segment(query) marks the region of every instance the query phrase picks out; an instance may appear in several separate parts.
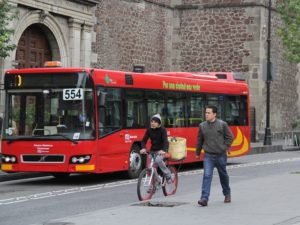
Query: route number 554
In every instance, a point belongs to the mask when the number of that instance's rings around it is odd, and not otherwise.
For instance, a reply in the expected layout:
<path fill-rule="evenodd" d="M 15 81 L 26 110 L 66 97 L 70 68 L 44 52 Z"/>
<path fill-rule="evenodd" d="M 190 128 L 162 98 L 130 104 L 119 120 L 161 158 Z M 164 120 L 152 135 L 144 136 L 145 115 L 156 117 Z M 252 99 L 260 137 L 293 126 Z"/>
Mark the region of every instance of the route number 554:
<path fill-rule="evenodd" d="M 83 98 L 83 89 L 81 88 L 74 88 L 72 89 L 63 89 L 63 100 L 82 100 Z"/>

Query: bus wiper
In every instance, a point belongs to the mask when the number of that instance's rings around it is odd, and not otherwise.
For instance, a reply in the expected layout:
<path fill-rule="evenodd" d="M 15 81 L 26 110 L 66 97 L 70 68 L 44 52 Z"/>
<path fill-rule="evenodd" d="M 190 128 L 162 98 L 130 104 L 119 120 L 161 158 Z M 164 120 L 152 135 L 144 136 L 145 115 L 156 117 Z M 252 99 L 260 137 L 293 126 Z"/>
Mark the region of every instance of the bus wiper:
<path fill-rule="evenodd" d="M 70 141 L 75 144 L 78 144 L 78 142 L 71 138 L 65 135 L 61 134 L 57 134 L 59 133 L 55 134 L 45 135 L 46 137 L 49 136 L 59 136 L 64 138 L 65 139 Z"/>
<path fill-rule="evenodd" d="M 39 139 L 45 137 L 44 135 L 36 135 L 34 136 L 19 137 L 16 138 L 7 140 L 7 143 L 10 144 L 16 141 L 23 140 L 31 140 L 36 138 Z"/>
<path fill-rule="evenodd" d="M 23 140 L 27 140 L 32 138 L 24 137 L 19 137 L 21 138 L 16 138 L 7 140 L 7 143 L 10 144 L 16 141 Z"/>

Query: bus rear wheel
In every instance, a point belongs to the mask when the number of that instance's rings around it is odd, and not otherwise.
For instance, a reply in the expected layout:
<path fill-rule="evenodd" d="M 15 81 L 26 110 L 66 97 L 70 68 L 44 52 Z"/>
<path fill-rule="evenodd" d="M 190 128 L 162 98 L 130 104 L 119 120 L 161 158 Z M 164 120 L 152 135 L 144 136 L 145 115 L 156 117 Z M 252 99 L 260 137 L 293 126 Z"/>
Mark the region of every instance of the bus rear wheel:
<path fill-rule="evenodd" d="M 140 147 L 138 145 L 134 145 L 131 150 L 129 157 L 129 159 L 128 174 L 129 178 L 137 178 L 141 172 L 143 167 L 142 158 L 140 154 L 139 153 Z"/>

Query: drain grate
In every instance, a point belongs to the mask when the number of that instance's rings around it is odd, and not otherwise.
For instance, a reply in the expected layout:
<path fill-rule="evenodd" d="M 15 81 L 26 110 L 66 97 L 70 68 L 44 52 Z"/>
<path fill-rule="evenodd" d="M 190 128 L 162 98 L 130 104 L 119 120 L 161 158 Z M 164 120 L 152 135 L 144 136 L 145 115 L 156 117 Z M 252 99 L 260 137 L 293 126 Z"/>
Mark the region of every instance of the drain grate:
<path fill-rule="evenodd" d="M 186 204 L 188 203 L 182 202 L 155 202 L 147 201 L 149 202 L 144 202 L 131 205 L 134 206 L 140 206 L 157 207 L 174 207 Z"/>

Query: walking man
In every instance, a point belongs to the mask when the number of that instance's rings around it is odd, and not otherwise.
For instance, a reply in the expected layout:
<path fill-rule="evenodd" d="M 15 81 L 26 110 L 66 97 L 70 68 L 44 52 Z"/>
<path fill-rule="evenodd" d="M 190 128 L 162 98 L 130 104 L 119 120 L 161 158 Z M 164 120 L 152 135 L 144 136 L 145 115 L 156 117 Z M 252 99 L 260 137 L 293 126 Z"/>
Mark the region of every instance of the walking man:
<path fill-rule="evenodd" d="M 202 206 L 207 206 L 209 199 L 211 184 L 213 176 L 213 172 L 215 167 L 217 168 L 223 192 L 225 198 L 224 203 L 231 203 L 231 190 L 229 184 L 229 177 L 226 169 L 227 159 L 227 151 L 230 147 L 233 141 L 233 135 L 227 123 L 217 118 L 217 109 L 214 105 L 209 105 L 205 107 L 205 115 L 206 121 L 202 122 L 199 126 L 198 139 L 196 150 L 196 158 L 200 158 L 200 152 L 203 147 L 204 151 L 204 163 L 203 161 L 204 171 L 202 185 L 202 191 L 200 201 L 199 199 L 198 204 Z"/>

